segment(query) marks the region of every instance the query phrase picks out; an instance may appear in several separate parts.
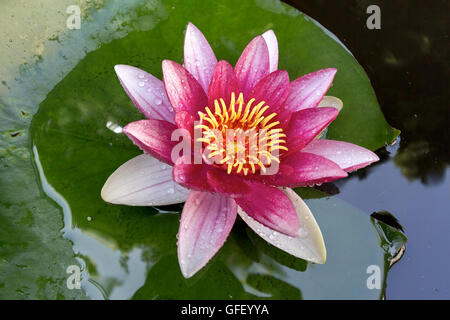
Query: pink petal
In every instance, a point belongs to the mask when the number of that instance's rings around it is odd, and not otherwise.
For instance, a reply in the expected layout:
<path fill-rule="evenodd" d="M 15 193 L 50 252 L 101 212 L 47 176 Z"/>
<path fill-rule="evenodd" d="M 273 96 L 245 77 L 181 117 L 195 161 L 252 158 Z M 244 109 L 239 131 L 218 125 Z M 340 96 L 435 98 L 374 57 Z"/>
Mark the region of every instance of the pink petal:
<path fill-rule="evenodd" d="M 235 99 L 239 93 L 238 90 L 237 83 L 233 68 L 227 61 L 222 60 L 217 63 L 214 72 L 208 91 L 208 106 L 214 107 L 214 100 L 222 98 L 228 106 L 231 98 L 231 93 L 234 92 L 236 96 L 235 95 Z"/>
<path fill-rule="evenodd" d="M 203 111 L 207 104 L 207 98 L 203 89 L 199 83 L 187 70 L 177 63 L 169 60 L 164 60 L 162 63 L 163 75 L 163 79 L 169 100 L 171 103 L 175 112 L 185 111 L 190 113 L 195 116 L 197 116 L 197 111 Z"/>
<path fill-rule="evenodd" d="M 204 191 L 214 192 L 215 191 L 213 187 L 209 185 L 207 178 L 207 173 L 210 169 L 208 165 L 204 164 L 195 164 L 187 160 L 188 157 L 183 157 L 178 159 L 174 167 L 172 172 L 174 181 L 187 188 L 195 190 Z"/>
<path fill-rule="evenodd" d="M 262 34 L 268 48 L 269 54 L 270 68 L 270 72 L 277 70 L 278 66 L 278 42 L 275 34 L 273 30 L 269 30 Z"/>
<path fill-rule="evenodd" d="M 289 150 L 287 154 L 292 154 L 306 146 L 310 142 L 328 126 L 337 116 L 339 112 L 337 109 L 330 107 L 324 107 L 320 108 L 310 108 L 299 111 L 293 114 L 290 120 L 288 128 L 286 132 L 287 137 L 286 138 L 287 146 Z"/>
<path fill-rule="evenodd" d="M 306 152 L 324 157 L 336 163 L 344 170 L 348 172 L 359 169 L 379 160 L 379 157 L 371 151 L 357 145 L 341 141 L 318 139 L 319 140 L 314 140 L 305 147 L 301 152 Z"/>
<path fill-rule="evenodd" d="M 191 23 L 188 23 L 185 36 L 184 49 L 184 67 L 190 72 L 203 88 L 205 92 L 207 92 L 217 60 L 212 49 L 203 34 L 196 26 Z"/>
<path fill-rule="evenodd" d="M 310 210 L 302 199 L 291 189 L 287 188 L 282 190 L 291 200 L 296 208 L 299 224 L 299 228 L 297 237 L 290 237 L 270 229 L 259 223 L 245 213 L 242 209 L 238 207 L 238 213 L 247 224 L 251 228 L 266 241 L 284 251 L 296 257 L 316 263 L 323 264 L 326 260 L 326 250 L 322 234 L 316 221 Z"/>
<path fill-rule="evenodd" d="M 221 193 L 233 197 L 250 192 L 250 188 L 245 180 L 241 176 L 227 174 L 224 170 L 204 163 L 200 164 L 195 164 L 187 160 L 189 157 L 182 157 L 177 160 L 172 172 L 174 181 L 187 188 L 200 191 L 205 191 Z"/>
<path fill-rule="evenodd" d="M 209 184 L 216 192 L 228 195 L 229 196 L 234 197 L 251 192 L 251 188 L 244 179 L 240 176 L 228 174 L 224 171 L 219 169 L 215 169 L 207 171 L 207 179 Z"/>
<path fill-rule="evenodd" d="M 311 153 L 308 153 L 301 151 L 282 159 L 278 172 L 274 175 L 262 175 L 254 176 L 253 179 L 260 181 L 266 184 L 277 186 L 293 187 L 308 186 L 315 184 L 319 184 L 336 180 L 347 176 L 347 173 L 340 168 L 339 165 L 328 159 Z"/>
<path fill-rule="evenodd" d="M 179 203 L 186 201 L 189 191 L 173 181 L 172 176 L 172 167 L 161 162 L 147 154 L 141 154 L 125 163 L 115 170 L 107 180 L 101 191 L 101 196 L 104 201 L 115 204 L 120 204 L 136 206 L 154 206 L 167 205 Z"/>
<path fill-rule="evenodd" d="M 116 65 L 114 68 L 122 86 L 137 107 L 148 119 L 164 120 L 174 123 L 174 113 L 165 91 L 163 82 L 150 74 L 133 66 L 123 65 Z"/>
<path fill-rule="evenodd" d="M 256 101 L 265 101 L 266 105 L 270 106 L 266 114 L 278 111 L 285 101 L 289 93 L 289 78 L 288 73 L 284 70 L 278 70 L 271 73 L 259 81 L 251 91 L 248 97 L 251 98 L 255 98 Z"/>
<path fill-rule="evenodd" d="M 293 113 L 288 110 L 284 107 L 281 110 L 280 109 L 277 117 L 275 120 L 280 122 L 281 129 L 282 127 L 285 132 L 289 126 L 289 123 Z"/>
<path fill-rule="evenodd" d="M 161 120 L 142 120 L 130 123 L 124 127 L 123 132 L 140 148 L 147 153 L 168 164 L 173 165 L 171 158 L 171 154 L 172 148 L 179 142 L 175 141 L 171 141 L 172 132 L 177 128 L 174 124 Z"/>
<path fill-rule="evenodd" d="M 270 70 L 269 54 L 266 42 L 262 36 L 257 36 L 247 45 L 235 66 L 235 71 L 237 82 L 241 92 L 247 97 L 251 90 L 256 84 L 260 80 L 268 74 Z"/>
<path fill-rule="evenodd" d="M 320 102 L 330 86 L 338 69 L 330 68 L 316 71 L 312 73 L 303 76 L 293 81 L 290 86 L 290 93 L 287 99 L 285 108 L 289 111 L 294 112 L 308 108 L 315 108 Z"/>
<path fill-rule="evenodd" d="M 207 264 L 207 263 L 224 244 L 231 230 L 236 218 L 237 206 L 234 200 L 228 197 L 218 194 L 213 194 L 205 192 L 191 191 L 185 204 L 182 212 L 180 226 L 178 236 L 178 258 L 182 274 L 186 279 L 192 276 Z"/>
<path fill-rule="evenodd" d="M 189 132 L 191 136 L 190 138 L 193 139 L 194 135 L 194 121 L 196 120 L 195 116 L 188 112 L 184 111 L 180 111 L 175 114 L 175 122 L 179 129 L 180 128 L 185 129 Z"/>
<path fill-rule="evenodd" d="M 251 185 L 251 192 L 247 194 L 235 198 L 236 203 L 249 215 L 254 219 L 266 226 L 272 229 L 287 235 L 295 237 L 297 235 L 298 227 L 298 221 L 295 209 L 291 201 L 283 192 L 276 188 L 265 185 L 254 181 Z"/>

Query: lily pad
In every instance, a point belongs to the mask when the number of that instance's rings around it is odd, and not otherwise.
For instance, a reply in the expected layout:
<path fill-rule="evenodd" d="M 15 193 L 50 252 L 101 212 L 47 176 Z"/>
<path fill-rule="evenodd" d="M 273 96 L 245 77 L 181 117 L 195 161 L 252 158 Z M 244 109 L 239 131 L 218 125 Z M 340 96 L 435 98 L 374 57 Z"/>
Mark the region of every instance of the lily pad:
<path fill-rule="evenodd" d="M 0 298 L 85 298 L 86 294 L 91 298 L 329 298 L 380 298 L 383 289 L 367 289 L 367 265 L 378 265 L 385 280 L 392 251 L 387 252 L 379 233 L 367 215 L 333 198 L 313 199 L 308 202 L 324 234 L 329 257 L 325 265 L 311 265 L 302 260 L 288 261 L 276 251 L 258 242 L 241 222 L 237 224 L 225 246 L 206 268 L 192 279 L 182 279 L 176 259 L 176 235 L 181 205 L 162 208 L 117 206 L 104 203 L 100 198 L 100 190 L 107 177 L 120 165 L 141 152 L 124 136 L 111 130 L 111 124 L 123 125 L 142 117 L 121 87 L 113 71 L 114 64 L 134 65 L 160 77 L 162 59 L 182 60 L 183 32 L 188 21 L 195 23 L 205 34 L 218 57 L 234 63 L 249 40 L 271 27 L 277 33 L 280 47 L 280 68 L 288 70 L 292 79 L 320 68 L 337 67 L 338 73 L 329 94 L 337 96 L 344 101 L 344 109 L 327 132 L 327 138 L 349 141 L 375 150 L 399 135 L 385 121 L 368 78 L 353 56 L 313 20 L 285 4 L 271 0 L 239 1 L 153 1 L 136 0 L 99 2 L 93 8 L 84 3 L 81 30 L 69 30 L 63 26 L 53 26 L 57 35 L 43 41 L 44 47 L 32 61 L 19 67 L 20 72 L 3 75 L 0 102 L 0 220 L 3 226 L 0 241 Z M 82 290 L 68 290 L 66 268 L 71 265 L 81 265 L 83 272 Z M 389 237 L 402 238 L 398 231 L 389 229 Z"/>

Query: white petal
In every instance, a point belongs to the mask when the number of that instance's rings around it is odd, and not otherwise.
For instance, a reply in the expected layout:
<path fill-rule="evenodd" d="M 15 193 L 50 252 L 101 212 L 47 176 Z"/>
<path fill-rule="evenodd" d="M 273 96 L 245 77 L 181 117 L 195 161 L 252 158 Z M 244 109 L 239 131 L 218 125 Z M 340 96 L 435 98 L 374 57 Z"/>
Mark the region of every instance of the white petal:
<path fill-rule="evenodd" d="M 136 206 L 153 206 L 174 204 L 184 202 L 187 198 L 189 191 L 173 181 L 172 176 L 172 167 L 159 161 L 156 159 L 146 154 L 142 154 L 128 161 L 119 167 L 107 180 L 101 191 L 101 197 L 107 202 L 115 204 L 122 204 Z"/>
<path fill-rule="evenodd" d="M 270 68 L 270 72 L 276 71 L 278 68 L 278 54 L 279 56 L 278 47 L 278 42 L 275 34 L 273 30 L 269 30 L 262 34 L 262 35 L 264 39 L 266 42 L 269 52 Z"/>
<path fill-rule="evenodd" d="M 318 107 L 333 107 L 337 109 L 339 112 L 343 107 L 343 102 L 339 98 L 332 96 L 324 96 L 320 103 L 319 103 Z"/>
<path fill-rule="evenodd" d="M 365 148 L 347 142 L 324 139 L 317 139 L 308 144 L 305 148 L 302 149 L 302 152 L 310 153 L 324 157 L 336 163 L 345 171 L 350 172 L 364 167 L 379 160 L 379 157 L 371 151 Z"/>
<path fill-rule="evenodd" d="M 248 215 L 238 206 L 238 213 L 241 217 L 258 235 L 271 244 L 292 255 L 305 260 L 320 264 L 326 263 L 326 250 L 322 234 L 316 221 L 311 212 L 303 200 L 298 196 L 296 192 L 289 188 L 280 189 L 290 198 L 296 208 L 299 221 L 299 227 L 298 236 L 294 238 L 285 235 L 272 230 L 268 228 L 256 221 Z"/>

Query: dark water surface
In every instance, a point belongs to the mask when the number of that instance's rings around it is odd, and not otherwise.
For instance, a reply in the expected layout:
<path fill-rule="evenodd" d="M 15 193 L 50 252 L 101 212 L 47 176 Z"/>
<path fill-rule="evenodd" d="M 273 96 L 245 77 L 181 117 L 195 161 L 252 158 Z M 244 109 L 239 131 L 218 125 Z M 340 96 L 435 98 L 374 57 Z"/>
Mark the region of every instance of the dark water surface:
<path fill-rule="evenodd" d="M 383 161 L 333 185 L 339 189 L 338 197 L 347 201 L 369 213 L 374 210 L 387 211 L 397 218 L 409 238 L 405 255 L 389 273 L 386 297 L 390 299 L 450 299 L 450 278 L 448 274 L 450 267 L 450 207 L 449 132 L 448 125 L 450 109 L 448 96 L 449 76 L 448 25 L 449 1 L 358 1 L 354 0 L 336 1 L 312 0 L 307 1 L 284 1 L 317 20 L 336 35 L 351 51 L 369 75 L 386 118 L 391 125 L 401 130 L 401 136 L 396 145 L 378 152 Z M 369 30 L 366 26 L 366 8 L 373 3 L 381 8 L 381 30 Z"/>

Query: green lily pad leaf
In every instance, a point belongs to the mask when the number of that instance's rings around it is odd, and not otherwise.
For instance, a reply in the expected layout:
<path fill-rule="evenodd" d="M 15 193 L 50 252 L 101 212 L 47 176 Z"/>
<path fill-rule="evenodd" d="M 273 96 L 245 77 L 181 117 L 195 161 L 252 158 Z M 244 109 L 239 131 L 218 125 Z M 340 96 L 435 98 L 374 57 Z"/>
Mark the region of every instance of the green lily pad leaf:
<path fill-rule="evenodd" d="M 119 166 L 141 152 L 124 136 L 109 129 L 142 118 L 120 85 L 113 68 L 115 64 L 128 64 L 144 69 L 161 79 L 161 61 L 166 58 L 181 62 L 184 32 L 187 22 L 191 21 L 202 30 L 219 58 L 235 63 L 246 44 L 255 36 L 272 27 L 279 39 L 280 67 L 288 71 L 292 80 L 301 75 L 321 68 L 337 67 L 338 73 L 328 94 L 339 97 L 344 103 L 343 111 L 327 132 L 327 138 L 349 141 L 372 149 L 381 148 L 399 134 L 386 123 L 368 78 L 353 56 L 322 27 L 305 15 L 282 3 L 268 0 L 242 1 L 155 1 L 133 0 L 124 2 L 112 0 L 104 3 L 83 1 L 81 30 L 66 29 L 65 16 L 50 20 L 47 11 L 57 16 L 64 12 L 70 1 L 49 2 L 41 7 L 26 5 L 14 7 L 19 12 L 43 10 L 32 17 L 36 28 L 47 26 L 52 35 L 42 40 L 43 34 L 28 30 L 19 31 L 42 42 L 42 46 L 28 54 L 26 64 L 13 58 L 23 53 L 22 45 L 13 43 L 8 59 L 2 66 L 0 92 L 0 220 L 3 232 L 0 236 L 0 298 L 80 299 L 85 298 L 237 298 L 319 298 L 336 297 L 380 298 L 383 289 L 366 289 L 367 264 L 379 265 L 384 279 L 387 273 L 385 244 L 380 239 L 380 228 L 375 228 L 369 217 L 353 208 L 336 209 L 332 200 L 315 191 L 306 191 L 312 199 L 308 202 L 320 225 L 327 245 L 328 261 L 322 266 L 289 261 L 251 240 L 242 221 L 238 222 L 224 247 L 208 266 L 191 279 L 182 279 L 176 260 L 176 237 L 182 205 L 159 208 L 110 205 L 100 199 L 100 190 L 109 175 Z M 82 270 L 82 290 L 70 290 L 67 285 L 67 268 L 73 264 Z M 381 227 L 382 231 L 402 242 L 400 232 Z M 315 285 L 320 280 L 320 291 Z"/>

